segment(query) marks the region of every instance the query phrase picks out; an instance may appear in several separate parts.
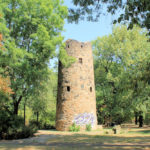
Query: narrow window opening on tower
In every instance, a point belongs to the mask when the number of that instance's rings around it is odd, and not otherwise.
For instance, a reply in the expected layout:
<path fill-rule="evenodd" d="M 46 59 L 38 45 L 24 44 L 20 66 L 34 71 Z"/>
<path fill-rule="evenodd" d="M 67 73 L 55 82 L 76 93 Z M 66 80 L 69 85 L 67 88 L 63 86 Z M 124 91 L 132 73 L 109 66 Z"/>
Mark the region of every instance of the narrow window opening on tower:
<path fill-rule="evenodd" d="M 81 48 L 83 48 L 83 45 L 81 45 Z"/>
<path fill-rule="evenodd" d="M 79 63 L 83 64 L 82 63 L 82 58 L 79 58 Z"/>
<path fill-rule="evenodd" d="M 70 86 L 67 86 L 67 91 L 70 92 Z"/>
<path fill-rule="evenodd" d="M 68 47 L 69 49 L 69 44 Z"/>
<path fill-rule="evenodd" d="M 92 92 L 92 87 L 90 87 L 90 92 Z"/>

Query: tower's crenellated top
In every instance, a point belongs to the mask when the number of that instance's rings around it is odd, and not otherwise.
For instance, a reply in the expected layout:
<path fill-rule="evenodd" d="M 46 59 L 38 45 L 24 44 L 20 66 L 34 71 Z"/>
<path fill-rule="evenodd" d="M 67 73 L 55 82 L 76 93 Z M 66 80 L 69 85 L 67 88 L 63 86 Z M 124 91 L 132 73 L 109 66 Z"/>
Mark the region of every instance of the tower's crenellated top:
<path fill-rule="evenodd" d="M 65 41 L 67 42 L 65 43 L 72 42 L 82 44 L 82 43 L 84 44 L 88 44 L 92 43 L 88 41 L 86 42 L 81 42 L 73 39 L 69 39 Z"/>
<path fill-rule="evenodd" d="M 86 47 L 87 49 L 87 47 L 91 47 L 91 42 L 80 42 L 76 40 L 68 39 L 66 42 L 66 48 L 68 49 L 69 47 L 69 50 L 75 50 L 74 49 L 76 47 L 80 48 L 78 49 L 81 50 Z M 72 48 L 73 48 L 73 49 L 72 49 Z"/>

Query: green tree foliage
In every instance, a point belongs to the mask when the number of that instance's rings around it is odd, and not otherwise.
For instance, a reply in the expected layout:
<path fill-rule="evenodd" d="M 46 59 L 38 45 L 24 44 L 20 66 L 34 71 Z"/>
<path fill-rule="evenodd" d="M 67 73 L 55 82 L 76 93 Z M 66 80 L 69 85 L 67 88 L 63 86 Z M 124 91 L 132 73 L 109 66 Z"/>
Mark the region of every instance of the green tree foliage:
<path fill-rule="evenodd" d="M 0 23 L 0 32 L 3 36 L 3 40 L 2 43 L 3 47 L 0 47 L 0 68 L 3 68 L 4 72 L 7 72 L 7 74 L 10 78 L 11 83 L 11 87 L 14 93 L 11 97 L 12 99 L 12 104 L 14 108 L 14 114 L 18 114 L 18 110 L 20 103 L 24 97 L 28 97 L 35 92 L 36 94 L 36 87 L 40 85 L 41 81 L 46 80 L 48 75 L 48 64 L 50 59 L 55 56 L 55 51 L 61 44 L 63 39 L 61 35 L 61 31 L 63 30 L 64 20 L 67 15 L 67 10 L 65 6 L 63 6 L 63 2 L 58 0 L 55 1 L 51 0 L 14 0 L 0 0 L 0 16 L 1 14 Z"/>
<path fill-rule="evenodd" d="M 116 27 L 113 29 L 113 33 L 107 36 L 101 37 L 103 38 L 98 37 L 93 43 L 94 52 L 95 68 L 95 77 L 97 100 L 97 105 L 99 120 L 102 123 L 113 122 L 120 123 L 124 121 L 129 119 L 133 116 L 135 111 L 139 111 L 146 112 L 149 102 L 149 77 L 150 73 L 147 67 L 149 68 L 150 48 L 150 44 L 148 41 L 148 37 L 146 36 L 147 32 L 143 30 L 138 27 L 135 27 L 131 30 L 127 30 L 127 26 L 122 26 L 120 27 Z"/>
<path fill-rule="evenodd" d="M 75 59 L 77 58 L 68 55 L 66 49 L 65 50 L 66 45 L 64 42 L 60 48 L 59 55 L 59 60 L 62 65 L 64 66 L 62 67 L 68 67 L 77 60 Z"/>
<path fill-rule="evenodd" d="M 49 75 L 47 80 L 41 82 L 39 86 L 36 87 L 36 90 L 34 94 L 30 97 L 30 102 L 29 100 L 28 107 L 32 109 L 33 114 L 36 114 L 33 116 L 36 116 L 36 119 L 32 119 L 37 121 L 35 122 L 41 127 L 48 125 L 54 125 L 55 120 L 56 106 L 57 87 L 57 72 L 53 72 L 52 70 L 49 70 Z"/>
<path fill-rule="evenodd" d="M 121 10 L 122 14 L 121 13 L 117 20 L 114 20 L 114 24 L 115 22 L 128 21 L 129 23 L 129 28 L 132 28 L 134 24 L 137 24 L 141 26 L 142 27 L 146 27 L 149 31 L 150 33 L 150 23 L 149 25 L 150 19 L 150 1 L 148 0 L 73 0 L 74 8 L 70 8 L 69 11 L 70 12 L 69 19 L 70 22 L 74 21 L 78 22 L 79 20 L 83 20 L 86 16 L 88 21 L 95 21 L 99 19 L 101 14 L 106 10 L 105 8 L 107 8 L 107 11 L 109 13 L 114 14 L 113 15 L 118 13 L 118 10 Z"/>
<path fill-rule="evenodd" d="M 63 37 L 61 35 L 61 31 L 63 31 L 64 20 L 67 16 L 67 8 L 63 4 L 62 0 L 7 0 L 0 0 L 0 76 L 3 79 L 10 79 L 10 90 L 14 91 L 8 96 L 3 97 L 0 101 L 0 137 L 5 138 L 10 138 L 8 137 L 17 138 L 21 136 L 19 135 L 26 137 L 33 134 L 32 130 L 24 128 L 23 120 L 18 114 L 19 107 L 24 105 L 24 110 L 26 110 L 26 105 L 30 104 L 30 108 L 39 109 L 40 115 L 43 110 L 47 111 L 46 102 L 48 102 L 48 98 L 53 99 L 54 97 L 51 92 L 52 91 L 48 92 L 48 90 L 52 90 L 51 86 L 53 87 L 55 80 L 53 80 L 53 73 L 50 74 L 49 68 L 48 66 L 52 58 L 56 56 L 55 52 L 62 44 Z M 51 104 L 49 102 L 48 106 Z M 6 107 L 1 107 L 2 105 Z M 33 106 L 36 104 L 36 107 Z"/>

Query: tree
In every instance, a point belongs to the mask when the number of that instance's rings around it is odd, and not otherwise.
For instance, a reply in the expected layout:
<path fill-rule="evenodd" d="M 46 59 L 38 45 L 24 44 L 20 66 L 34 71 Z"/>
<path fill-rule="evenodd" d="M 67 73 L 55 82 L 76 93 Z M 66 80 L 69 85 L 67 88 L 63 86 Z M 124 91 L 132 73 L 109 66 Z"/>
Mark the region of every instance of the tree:
<path fill-rule="evenodd" d="M 4 72 L 7 73 L 10 78 L 11 83 L 11 87 L 14 93 L 11 97 L 13 106 L 13 113 L 17 115 L 19 106 L 23 98 L 27 98 L 35 92 L 37 85 L 40 85 L 41 80 L 46 80 L 48 76 L 48 64 L 50 59 L 55 56 L 55 52 L 56 48 L 60 46 L 63 39 L 61 35 L 61 31 L 63 30 L 64 20 L 67 15 L 67 11 L 65 6 L 63 6 L 63 2 L 58 0 L 54 1 L 50 0 L 11 0 L 13 1 L 5 0 L 7 1 L 0 0 L 0 12 L 1 16 L 0 21 L 0 32 L 3 36 L 3 40 L 2 42 L 4 51 L 0 46 L 0 68 L 3 68 Z"/>
<path fill-rule="evenodd" d="M 39 123 L 42 119 L 42 123 L 43 125 L 55 120 L 56 119 L 50 120 L 51 115 L 50 113 L 56 112 L 56 104 L 57 86 L 57 72 L 52 71 L 54 70 L 49 70 L 49 76 L 46 82 L 45 80 L 41 81 L 40 85 L 36 87 L 36 92 L 30 98 L 31 101 L 27 102 L 29 103 L 28 107 L 31 108 L 32 112 L 35 114 L 36 118 L 37 125 L 40 127 L 39 125 L 40 125 Z M 54 117 L 55 119 L 55 116 Z"/>
<path fill-rule="evenodd" d="M 138 27 L 135 27 L 131 30 L 127 30 L 127 26 L 123 26 L 119 27 L 115 27 L 112 34 L 99 38 L 93 42 L 95 66 L 95 77 L 97 100 L 97 107 L 99 116 L 99 120 L 101 123 L 112 122 L 121 123 L 126 120 L 131 119 L 136 111 L 140 112 L 141 110 L 146 113 L 149 102 L 149 91 L 148 93 L 150 87 L 148 82 L 150 78 L 149 79 L 150 72 L 146 69 L 149 65 L 150 51 L 149 52 L 150 47 L 150 43 L 148 41 L 149 38 L 146 36 L 147 32 L 143 30 Z M 105 118 L 105 120 L 102 119 Z"/>
<path fill-rule="evenodd" d="M 70 8 L 69 10 L 70 14 L 68 19 L 69 19 L 70 22 L 74 21 L 78 22 L 79 20 L 83 20 L 86 16 L 88 21 L 95 21 L 99 19 L 100 15 L 104 12 L 106 7 L 107 7 L 107 12 L 113 14 L 113 15 L 118 13 L 119 10 L 122 10 L 119 12 L 122 12 L 119 17 L 115 20 L 114 19 L 114 23 L 118 22 L 120 23 L 121 21 L 126 22 L 126 20 L 129 24 L 129 28 L 132 28 L 134 24 L 138 24 L 140 26 L 148 29 L 148 30 L 150 34 L 150 23 L 149 25 L 150 19 L 150 1 L 148 0 L 73 0 L 73 5 L 74 3 L 75 8 Z"/>

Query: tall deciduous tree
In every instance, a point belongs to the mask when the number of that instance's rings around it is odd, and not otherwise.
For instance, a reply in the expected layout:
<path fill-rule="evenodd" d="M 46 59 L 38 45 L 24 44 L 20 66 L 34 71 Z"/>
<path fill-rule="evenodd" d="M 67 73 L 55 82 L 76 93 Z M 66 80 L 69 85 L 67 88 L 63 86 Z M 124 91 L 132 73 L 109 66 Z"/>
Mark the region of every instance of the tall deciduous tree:
<path fill-rule="evenodd" d="M 56 48 L 60 46 L 63 39 L 61 35 L 61 31 L 63 30 L 64 20 L 67 15 L 67 10 L 65 6 L 63 6 L 63 2 L 60 0 L 27 0 L 0 0 L 0 12 L 1 16 L 0 21 L 0 32 L 3 36 L 3 40 L 2 42 L 4 51 L 0 46 L 0 67 L 3 68 L 4 72 L 7 73 L 10 78 L 11 83 L 11 87 L 14 93 L 12 96 L 12 102 L 14 110 L 13 113 L 18 115 L 18 110 L 20 102 L 21 102 L 23 97 L 27 97 L 26 98 L 34 93 L 36 86 L 40 85 L 41 80 L 46 80 L 48 76 L 48 64 L 50 59 L 55 56 L 55 52 Z"/>
<path fill-rule="evenodd" d="M 36 87 L 36 89 L 34 93 L 35 94 L 30 97 L 31 100 L 33 100 L 29 102 L 29 106 L 32 110 L 32 111 L 36 116 L 36 120 L 38 125 L 40 120 L 44 121 L 43 122 L 43 124 L 47 124 L 45 123 L 52 121 L 50 120 L 51 114 L 49 113 L 52 113 L 56 111 L 56 104 L 57 86 L 57 73 L 52 71 L 53 70 L 49 70 L 49 77 L 47 81 L 41 81 L 40 85 Z"/>
<path fill-rule="evenodd" d="M 105 36 L 101 38 L 97 38 L 93 43 L 95 63 L 95 72 L 97 99 L 97 108 L 99 113 L 99 117 L 100 121 L 108 122 L 113 121 L 120 123 L 127 119 L 131 119 L 129 117 L 134 115 L 134 112 L 141 111 L 146 112 L 148 107 L 149 99 L 149 92 L 150 71 L 148 70 L 149 66 L 150 50 L 149 52 L 150 47 L 150 43 L 148 41 L 148 37 L 146 36 L 147 32 L 135 26 L 132 30 L 127 30 L 127 26 L 122 26 L 120 27 L 115 27 L 112 34 Z M 107 118 L 104 121 L 103 118 Z"/>

